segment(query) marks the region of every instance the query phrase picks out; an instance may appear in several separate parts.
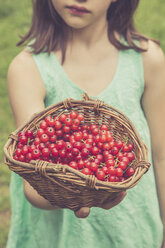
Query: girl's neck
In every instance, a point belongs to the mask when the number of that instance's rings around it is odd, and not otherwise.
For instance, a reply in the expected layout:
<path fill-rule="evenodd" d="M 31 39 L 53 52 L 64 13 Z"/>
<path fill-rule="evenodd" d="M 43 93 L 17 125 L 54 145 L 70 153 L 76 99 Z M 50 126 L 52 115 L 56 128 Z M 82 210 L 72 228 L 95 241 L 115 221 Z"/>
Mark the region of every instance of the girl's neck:
<path fill-rule="evenodd" d="M 69 43 L 71 46 L 80 45 L 80 44 L 88 49 L 89 49 L 94 46 L 103 41 L 108 41 L 108 24 L 106 20 L 103 20 L 96 23 L 96 22 L 92 25 L 88 26 L 84 28 L 78 29 L 72 29 L 72 33 L 71 38 Z"/>

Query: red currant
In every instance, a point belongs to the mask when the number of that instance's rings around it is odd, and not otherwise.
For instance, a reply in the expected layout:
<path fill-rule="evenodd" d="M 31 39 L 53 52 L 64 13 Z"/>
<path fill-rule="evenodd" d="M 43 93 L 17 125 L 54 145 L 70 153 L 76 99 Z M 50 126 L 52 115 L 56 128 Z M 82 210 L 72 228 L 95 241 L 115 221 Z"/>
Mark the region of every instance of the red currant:
<path fill-rule="evenodd" d="M 63 128 L 63 132 L 66 133 L 70 133 L 71 129 L 71 127 L 69 126 L 64 126 Z"/>
<path fill-rule="evenodd" d="M 81 159 L 80 159 L 77 164 L 78 164 L 78 168 L 80 169 L 84 168 L 85 164 L 83 160 Z"/>
<path fill-rule="evenodd" d="M 51 149 L 51 155 L 52 153 L 53 158 L 57 158 L 59 156 L 59 152 L 55 147 Z"/>
<path fill-rule="evenodd" d="M 43 133 L 40 138 L 41 142 L 45 143 L 49 141 L 49 136 L 45 133 Z"/>
<path fill-rule="evenodd" d="M 32 152 L 32 158 L 35 160 L 40 158 L 41 154 L 40 150 L 36 148 L 36 150 L 35 148 Z"/>
<path fill-rule="evenodd" d="M 128 152 L 127 155 L 126 155 L 130 162 L 134 160 L 135 158 L 135 154 L 132 152 Z"/>
<path fill-rule="evenodd" d="M 123 172 L 122 168 L 116 168 L 116 176 L 118 177 L 122 177 L 123 176 Z"/>
<path fill-rule="evenodd" d="M 65 145 L 65 142 L 62 140 L 58 140 L 56 144 L 57 151 L 58 150 L 62 149 Z"/>
<path fill-rule="evenodd" d="M 49 148 L 46 148 L 46 147 L 42 149 L 42 156 L 46 158 L 47 156 L 47 159 L 50 155 L 50 153 Z"/>
<path fill-rule="evenodd" d="M 46 134 L 51 137 L 55 134 L 55 131 L 53 127 L 47 127 L 46 130 Z"/>
<path fill-rule="evenodd" d="M 100 130 L 104 130 L 108 131 L 108 126 L 104 124 L 103 123 L 100 127 Z"/>
<path fill-rule="evenodd" d="M 108 166 L 108 171 L 110 175 L 116 175 L 116 168 L 114 166 L 110 166 L 109 168 Z"/>
<path fill-rule="evenodd" d="M 78 167 L 77 162 L 73 161 L 72 160 L 69 164 L 69 166 L 73 168 L 74 169 L 78 169 Z"/>
<path fill-rule="evenodd" d="M 45 120 L 48 126 L 54 126 L 55 122 L 53 118 L 50 116 L 49 116 L 45 118 Z"/>
<path fill-rule="evenodd" d="M 31 130 L 26 130 L 25 132 L 25 136 L 28 138 L 33 139 L 34 134 L 33 133 Z"/>
<path fill-rule="evenodd" d="M 127 169 L 126 174 L 129 178 L 130 177 L 135 173 L 135 169 L 132 167 L 131 167 Z"/>
<path fill-rule="evenodd" d="M 98 180 L 102 180 L 103 181 L 105 177 L 105 172 L 100 169 L 98 169 L 96 173 L 97 178 Z"/>
<path fill-rule="evenodd" d="M 62 123 L 60 121 L 56 120 L 55 122 L 54 120 L 54 126 L 56 130 L 60 130 L 62 126 Z"/>
<path fill-rule="evenodd" d="M 121 162 L 125 162 L 126 165 L 128 165 L 130 161 L 129 161 L 128 157 L 123 156 L 120 160 Z"/>
<path fill-rule="evenodd" d="M 66 118 L 64 123 L 68 126 L 71 126 L 72 124 L 72 119 L 68 117 Z"/>
<path fill-rule="evenodd" d="M 91 171 L 96 172 L 98 169 L 98 164 L 94 162 L 92 162 L 91 161 L 89 169 L 90 167 Z"/>
<path fill-rule="evenodd" d="M 84 115 L 82 114 L 78 114 L 77 117 L 77 119 L 81 121 L 84 120 Z"/>
<path fill-rule="evenodd" d="M 91 175 L 91 172 L 89 168 L 83 168 L 82 171 L 83 174 L 87 175 Z"/>
<path fill-rule="evenodd" d="M 71 119 L 73 119 L 77 118 L 78 114 L 76 111 L 71 111 L 70 115 Z"/>
<path fill-rule="evenodd" d="M 58 138 L 61 138 L 63 135 L 63 131 L 61 130 L 56 130 L 56 133 L 55 133 Z"/>
<path fill-rule="evenodd" d="M 27 144 L 28 140 L 28 138 L 24 135 L 23 135 L 19 137 L 19 142 L 24 145 Z"/>
<path fill-rule="evenodd" d="M 64 123 L 66 118 L 66 114 L 61 114 L 59 117 L 59 121 L 63 123 Z"/>
<path fill-rule="evenodd" d="M 127 167 L 127 165 L 124 161 L 120 161 L 118 164 L 118 168 L 120 168 L 124 171 Z"/>
<path fill-rule="evenodd" d="M 45 130 L 46 129 L 48 125 L 46 121 L 42 121 L 40 124 L 40 128 Z"/>

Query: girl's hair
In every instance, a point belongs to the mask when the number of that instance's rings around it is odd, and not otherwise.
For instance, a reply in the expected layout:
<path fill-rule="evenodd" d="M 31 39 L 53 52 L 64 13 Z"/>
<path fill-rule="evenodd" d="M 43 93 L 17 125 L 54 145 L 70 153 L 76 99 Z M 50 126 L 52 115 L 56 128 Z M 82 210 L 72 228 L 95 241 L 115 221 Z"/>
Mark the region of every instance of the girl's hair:
<path fill-rule="evenodd" d="M 44 51 L 49 53 L 56 50 L 61 49 L 62 53 L 62 63 L 64 62 L 67 43 L 69 36 L 69 28 L 58 14 L 55 9 L 52 3 L 52 0 L 33 0 L 33 12 L 32 23 L 30 28 L 27 34 L 21 38 L 20 42 L 17 43 L 18 46 L 24 44 L 30 43 L 33 53 L 37 54 Z M 138 6 L 140 0 L 118 0 L 111 4 L 107 12 L 108 30 L 108 34 L 110 42 L 119 50 L 133 49 L 138 52 L 142 52 L 147 51 L 138 46 L 134 40 L 143 40 L 147 41 L 149 39 L 142 35 L 136 30 L 134 25 L 133 18 L 135 12 Z M 119 33 L 127 41 L 127 45 L 122 43 L 116 38 L 115 32 Z"/>

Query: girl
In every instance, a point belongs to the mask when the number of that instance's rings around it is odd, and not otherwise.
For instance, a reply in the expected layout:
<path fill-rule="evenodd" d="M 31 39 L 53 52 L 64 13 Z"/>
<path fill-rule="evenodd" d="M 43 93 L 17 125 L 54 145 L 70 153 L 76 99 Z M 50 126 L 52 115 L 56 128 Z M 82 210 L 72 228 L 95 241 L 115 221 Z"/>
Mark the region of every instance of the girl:
<path fill-rule="evenodd" d="M 32 24 L 29 31 L 19 44 L 27 43 L 28 45 L 12 62 L 8 71 L 8 90 L 16 126 L 20 125 L 34 113 L 40 111 L 45 107 L 70 97 L 80 99 L 82 93 L 86 92 L 91 96 L 96 97 L 117 108 L 130 118 L 138 130 L 142 138 L 152 153 L 152 158 L 150 152 L 150 161 L 153 161 L 153 166 L 137 186 L 129 190 L 126 197 L 124 192 L 115 200 L 97 208 L 92 208 L 89 215 L 89 208 L 82 208 L 74 214 L 71 210 L 54 208 L 34 190 L 24 179 L 13 173 L 11 180 L 11 192 L 12 214 L 11 226 L 7 248 L 84 248 L 98 248 L 102 247 L 119 248 L 156 248 L 165 247 L 163 240 L 163 227 L 165 223 L 165 135 L 164 130 L 165 116 L 164 112 L 165 108 L 165 66 L 164 55 L 158 44 L 138 33 L 133 24 L 133 16 L 140 0 L 35 0 Z"/>

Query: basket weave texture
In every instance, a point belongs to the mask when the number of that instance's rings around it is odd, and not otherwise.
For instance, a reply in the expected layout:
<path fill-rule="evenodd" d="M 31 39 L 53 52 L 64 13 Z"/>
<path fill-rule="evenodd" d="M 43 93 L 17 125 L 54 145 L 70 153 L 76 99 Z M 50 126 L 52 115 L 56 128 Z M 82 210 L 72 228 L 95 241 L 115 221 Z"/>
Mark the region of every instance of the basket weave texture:
<path fill-rule="evenodd" d="M 99 100 L 94 100 L 90 98 L 85 94 L 82 100 L 67 99 L 63 101 L 51 106 L 36 114 L 27 122 L 15 131 L 11 133 L 4 147 L 5 161 L 11 171 L 13 171 L 28 181 L 33 188 L 53 205 L 59 206 L 61 208 L 68 208 L 74 211 L 85 205 L 89 207 L 96 206 L 102 206 L 107 200 L 115 198 L 119 192 L 134 187 L 148 170 L 150 166 L 148 159 L 148 149 L 141 139 L 136 129 L 130 120 L 122 113 L 116 109 Z M 73 111 L 71 110 L 77 111 L 83 114 L 85 118 L 84 119 L 85 124 L 106 124 L 116 140 L 128 138 L 134 145 L 135 158 L 134 163 L 135 172 L 133 176 L 122 182 L 106 182 L 98 180 L 94 175 L 85 175 L 79 171 L 72 168 L 66 165 L 56 164 L 40 160 L 34 160 L 29 163 L 22 162 L 14 160 L 13 157 L 18 140 L 18 135 L 20 131 L 25 131 L 29 129 L 35 133 L 41 121 L 48 115 L 56 117 L 67 111 Z"/>

